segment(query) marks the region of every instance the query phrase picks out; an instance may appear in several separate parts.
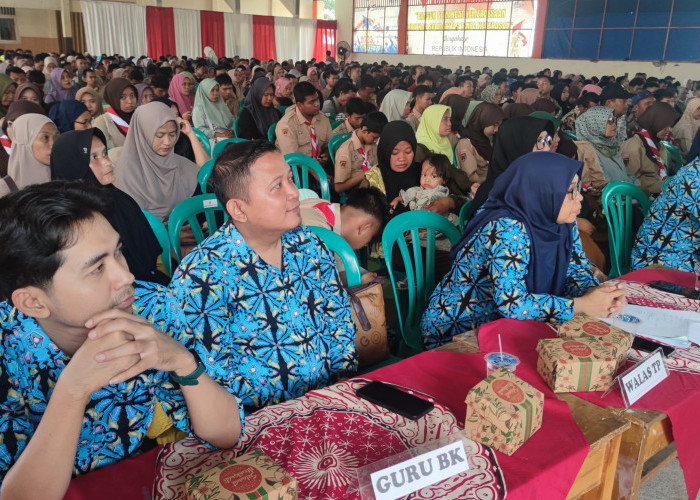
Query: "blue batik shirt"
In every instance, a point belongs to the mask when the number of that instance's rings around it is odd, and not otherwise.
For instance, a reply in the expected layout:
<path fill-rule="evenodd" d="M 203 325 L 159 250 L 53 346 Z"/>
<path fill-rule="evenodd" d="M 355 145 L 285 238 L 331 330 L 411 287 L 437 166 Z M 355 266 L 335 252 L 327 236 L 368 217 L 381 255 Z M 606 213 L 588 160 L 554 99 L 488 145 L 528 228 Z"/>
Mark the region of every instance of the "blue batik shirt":
<path fill-rule="evenodd" d="M 664 191 L 653 203 L 637 234 L 631 254 L 631 263 L 634 270 L 653 265 L 660 265 L 687 272 L 693 272 L 695 264 L 700 261 L 700 157 L 678 171 Z"/>
<path fill-rule="evenodd" d="M 70 360 L 47 335 L 33 318 L 26 316 L 5 301 L 0 306 L 0 321 L 2 336 L 0 347 L 0 481 L 16 461 L 37 429 L 60 374 Z M 73 472 L 75 476 L 114 463 L 139 452 L 153 417 L 156 400 L 178 429 L 191 435 L 191 428 L 183 393 L 170 382 L 167 372 L 148 370 L 135 377 L 117 385 L 109 385 L 93 393 L 86 407 L 79 438 Z M 187 345 L 192 343 L 192 333 L 188 328 L 182 311 L 165 288 L 152 283 L 136 282 L 133 312 L 149 321 L 154 327 Z"/>
<path fill-rule="evenodd" d="M 530 257 L 530 239 L 524 224 L 514 219 L 502 218 L 486 223 L 458 253 L 451 269 L 434 291 L 421 320 L 421 326 L 424 343 L 427 348 L 433 348 L 451 341 L 454 336 L 501 317 L 562 323 L 572 318 L 574 311 L 574 301 L 571 297 L 580 297 L 586 290 L 599 284 L 590 269 L 590 263 L 583 252 L 577 227 L 573 225 L 573 250 L 566 276 L 566 297 L 528 292 L 525 281 Z"/>
<path fill-rule="evenodd" d="M 262 260 L 249 246 L 233 224 L 229 222 L 195 248 L 182 262 L 174 274 L 170 286 L 199 342 L 196 348 L 211 377 L 241 399 L 248 412 L 266 405 L 299 397 L 308 391 L 331 383 L 341 374 L 356 371 L 355 330 L 347 294 L 341 285 L 333 256 L 321 241 L 302 225 L 282 235 L 282 268 L 278 269 Z"/>

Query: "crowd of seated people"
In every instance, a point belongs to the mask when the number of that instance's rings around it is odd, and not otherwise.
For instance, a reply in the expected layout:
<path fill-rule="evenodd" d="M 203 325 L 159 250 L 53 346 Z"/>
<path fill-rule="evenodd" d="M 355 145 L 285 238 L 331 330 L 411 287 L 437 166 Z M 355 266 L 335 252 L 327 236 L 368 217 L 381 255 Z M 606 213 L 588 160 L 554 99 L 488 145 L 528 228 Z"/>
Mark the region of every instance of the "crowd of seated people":
<path fill-rule="evenodd" d="M 41 54 L 20 50 L 2 52 L 0 68 L 0 239 L 15 243 L 0 246 L 0 403 L 6 423 L 0 431 L 1 495 L 61 498 L 71 478 L 145 451 L 154 444 L 193 435 L 212 447 L 231 448 L 245 431 L 245 416 L 265 406 L 289 400 L 357 373 L 356 332 L 342 263 L 308 226 L 331 229 L 357 251 L 371 246 L 371 267 L 361 282 L 373 282 L 382 266 L 381 238 L 386 224 L 412 210 L 433 211 L 464 230 L 458 243 L 435 253 L 437 285 L 423 312 L 421 327 L 425 349 L 449 342 L 454 335 L 501 317 L 560 323 L 581 311 L 601 318 L 625 307 L 625 286 L 604 284 L 609 259 L 600 195 L 608 184 L 620 181 L 637 187 L 653 201 L 648 214 L 640 213 L 631 259 L 633 269 L 655 264 L 692 272 L 700 254 L 700 82 L 679 83 L 672 78 L 567 75 L 546 69 L 537 74 L 435 67 L 326 61 L 264 61 L 234 57 L 200 59 Z M 163 256 L 153 219 L 168 230 L 174 209 L 202 193 L 227 216 L 214 227 L 199 220 L 205 238 L 196 239 L 189 223 L 180 230 L 181 261 Z M 295 153 L 318 163 L 304 188 L 316 189 L 319 197 L 300 196 L 300 183 L 284 156 Z M 323 185 L 330 195 L 320 200 Z"/>

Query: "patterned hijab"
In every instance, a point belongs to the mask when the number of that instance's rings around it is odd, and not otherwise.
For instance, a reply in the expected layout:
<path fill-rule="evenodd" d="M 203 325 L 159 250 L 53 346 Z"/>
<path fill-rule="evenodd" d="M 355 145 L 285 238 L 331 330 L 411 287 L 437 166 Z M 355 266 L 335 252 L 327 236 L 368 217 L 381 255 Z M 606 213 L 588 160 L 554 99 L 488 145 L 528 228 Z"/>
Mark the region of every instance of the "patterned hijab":
<path fill-rule="evenodd" d="M 576 119 L 575 123 L 576 135 L 579 140 L 583 140 L 591 142 L 594 146 L 604 154 L 611 158 L 619 153 L 620 146 L 627 138 L 626 127 L 618 125 L 616 136 L 606 138 L 605 133 L 607 121 L 614 112 L 613 109 L 603 106 L 597 106 L 590 109 Z"/>
<path fill-rule="evenodd" d="M 278 97 L 283 97 L 282 93 L 283 93 L 286 88 L 291 82 L 292 81 L 285 77 L 280 77 L 276 79 L 274 83 L 275 87 L 275 96 Z"/>
<path fill-rule="evenodd" d="M 176 139 L 167 155 L 161 156 L 153 150 L 153 140 L 158 129 L 169 122 L 176 123 L 173 111 L 161 102 L 152 102 L 136 108 L 128 131 L 123 149 L 115 168 L 116 180 L 114 185 L 134 198 L 141 208 L 152 213 L 162 220 L 166 220 L 176 205 L 193 194 L 197 183 L 197 174 L 198 168 L 195 164 L 183 157 L 175 154 L 174 149 L 175 143 L 181 132 L 176 125 Z"/>
<path fill-rule="evenodd" d="M 200 109 L 210 122 L 214 125 L 215 129 L 222 130 L 232 130 L 234 121 L 234 118 L 220 94 L 216 102 L 210 102 L 209 95 L 214 88 L 220 85 L 215 79 L 208 78 L 201 81 L 197 89 L 195 98 L 194 107 Z"/>
<path fill-rule="evenodd" d="M 40 184 L 51 181 L 50 167 L 41 163 L 36 159 L 32 150 L 32 146 L 43 126 L 49 123 L 54 123 L 46 116 L 41 114 L 29 113 L 21 116 L 14 121 L 12 126 L 13 140 L 13 147 L 8 166 L 8 174 L 20 189 L 33 184 Z"/>
<path fill-rule="evenodd" d="M 446 112 L 450 114 L 451 110 L 448 106 L 438 104 L 430 106 L 423 112 L 420 123 L 416 132 L 416 141 L 428 148 L 431 152 L 445 155 L 450 161 L 450 163 L 454 163 L 453 152 L 448 136 L 443 137 L 439 133 L 439 128 L 443 117 Z"/>
<path fill-rule="evenodd" d="M 194 104 L 194 97 L 190 95 L 185 96 L 182 92 L 182 84 L 185 78 L 189 78 L 194 84 L 195 78 L 190 72 L 181 72 L 173 77 L 169 85 L 168 94 L 170 99 L 177 104 L 179 111 L 181 115 L 192 111 Z"/>

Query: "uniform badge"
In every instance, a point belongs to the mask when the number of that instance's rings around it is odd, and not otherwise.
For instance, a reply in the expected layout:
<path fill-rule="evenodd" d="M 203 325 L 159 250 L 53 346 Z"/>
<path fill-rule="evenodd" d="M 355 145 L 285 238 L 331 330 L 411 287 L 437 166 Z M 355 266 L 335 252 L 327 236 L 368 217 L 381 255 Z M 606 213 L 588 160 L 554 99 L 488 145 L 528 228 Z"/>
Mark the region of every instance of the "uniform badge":
<path fill-rule="evenodd" d="M 283 128 L 282 131 L 282 135 L 287 136 L 289 132 L 289 129 L 287 128 Z"/>

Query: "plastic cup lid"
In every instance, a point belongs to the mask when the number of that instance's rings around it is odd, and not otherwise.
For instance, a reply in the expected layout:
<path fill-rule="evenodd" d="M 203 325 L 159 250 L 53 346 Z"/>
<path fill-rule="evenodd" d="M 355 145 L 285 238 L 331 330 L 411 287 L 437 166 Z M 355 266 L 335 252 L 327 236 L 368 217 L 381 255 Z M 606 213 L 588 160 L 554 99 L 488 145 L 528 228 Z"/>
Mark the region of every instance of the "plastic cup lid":
<path fill-rule="evenodd" d="M 504 352 L 492 352 L 485 355 L 484 359 L 489 363 L 493 365 L 501 366 L 518 365 L 520 361 L 519 362 L 519 358 L 511 354 Z"/>

